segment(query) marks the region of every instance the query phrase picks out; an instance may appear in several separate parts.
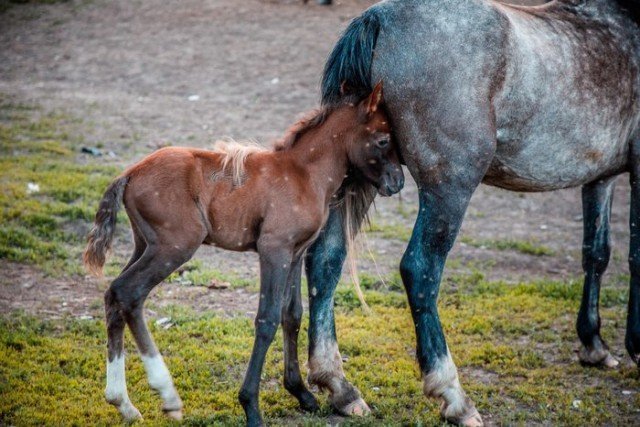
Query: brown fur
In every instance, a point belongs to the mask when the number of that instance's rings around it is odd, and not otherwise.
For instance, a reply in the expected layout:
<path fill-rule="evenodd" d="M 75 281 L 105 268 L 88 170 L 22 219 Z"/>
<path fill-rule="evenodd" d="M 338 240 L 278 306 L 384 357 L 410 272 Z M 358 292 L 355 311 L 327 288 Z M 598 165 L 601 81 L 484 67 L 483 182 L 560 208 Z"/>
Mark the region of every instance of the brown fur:
<path fill-rule="evenodd" d="M 120 179 L 127 179 L 124 202 L 135 233 L 147 242 L 152 239 L 186 250 L 204 243 L 235 251 L 256 250 L 259 238 L 273 239 L 285 244 L 294 243 L 296 253 L 300 253 L 313 241 L 326 219 L 329 204 L 340 188 L 351 165 L 350 156 L 365 156 L 377 137 L 389 133 L 388 119 L 381 110 L 373 111 L 365 121 L 362 110 L 370 106 L 347 104 L 315 112 L 290 128 L 274 150 L 254 149 L 244 150 L 227 144 L 218 152 L 191 148 L 170 147 L 159 150 L 127 170 Z M 101 269 L 113 232 L 106 239 L 99 236 L 106 226 L 103 217 L 110 203 L 112 214 L 116 209 L 114 194 L 110 186 L 103 200 L 84 257 L 88 269 L 95 273 Z M 346 208 L 356 210 L 361 208 L 348 202 L 355 195 L 349 190 L 339 195 Z M 390 161 L 399 165 L 395 149 L 388 151 Z M 233 179 L 211 179 L 216 176 L 227 176 Z M 154 233 L 143 233 L 150 227 Z"/>
<path fill-rule="evenodd" d="M 398 158 L 390 137 L 387 116 L 377 107 L 381 101 L 382 87 L 379 83 L 368 99 L 358 105 L 346 104 L 323 112 L 295 125 L 277 150 L 242 146 L 235 143 L 218 144 L 218 151 L 175 147 L 161 149 L 131 167 L 110 185 L 102 199 L 84 256 L 85 263 L 91 272 L 100 272 L 112 240 L 119 203 L 122 198 L 133 229 L 135 249 L 131 260 L 105 293 L 109 362 L 112 369 L 124 369 L 115 362 L 122 356 L 125 321 L 144 357 L 160 356 L 144 323 L 143 304 L 150 291 L 173 271 L 192 256 L 200 245 L 208 244 L 235 251 L 255 250 L 259 253 L 261 269 L 260 301 L 256 318 L 256 338 L 245 380 L 239 395 L 250 425 L 262 425 L 257 396 L 264 357 L 274 337 L 278 324 L 282 322 L 285 333 L 285 386 L 298 400 L 304 410 L 318 410 L 318 403 L 302 382 L 297 357 L 297 340 L 302 309 L 300 292 L 302 253 L 316 238 L 327 218 L 330 204 L 351 168 L 378 187 L 381 194 L 388 195 L 400 190 L 404 181 Z M 161 359 L 149 368 L 150 384 L 161 392 L 164 412 L 176 418 L 181 418 L 182 403 L 168 374 L 158 383 L 157 365 Z M 108 382 L 106 396 L 128 420 L 141 416 L 131 404 L 121 405 L 126 390 L 110 388 Z M 114 371 L 112 375 L 125 375 Z"/>

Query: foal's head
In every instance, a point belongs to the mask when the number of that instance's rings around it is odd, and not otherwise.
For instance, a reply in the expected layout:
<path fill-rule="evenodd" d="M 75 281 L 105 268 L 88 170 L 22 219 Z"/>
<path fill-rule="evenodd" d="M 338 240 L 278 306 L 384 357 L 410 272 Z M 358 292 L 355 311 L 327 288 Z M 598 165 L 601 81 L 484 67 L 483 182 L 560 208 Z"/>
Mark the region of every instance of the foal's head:
<path fill-rule="evenodd" d="M 379 82 L 368 97 L 363 100 L 357 105 L 356 122 L 346 136 L 345 140 L 349 161 L 361 176 L 376 187 L 380 195 L 389 196 L 401 190 L 404 184 L 404 177 L 400 162 L 391 133 L 391 129 L 387 116 L 382 107 L 382 82 Z"/>

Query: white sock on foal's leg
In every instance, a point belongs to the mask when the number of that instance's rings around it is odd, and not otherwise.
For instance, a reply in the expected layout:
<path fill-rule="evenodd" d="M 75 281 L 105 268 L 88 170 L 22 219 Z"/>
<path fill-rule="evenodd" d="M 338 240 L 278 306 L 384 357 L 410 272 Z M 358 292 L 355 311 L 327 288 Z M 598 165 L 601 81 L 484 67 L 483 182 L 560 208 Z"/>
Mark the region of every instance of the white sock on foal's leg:
<path fill-rule="evenodd" d="M 124 354 L 120 354 L 111 361 L 107 360 L 107 384 L 105 390 L 105 397 L 108 402 L 116 407 L 123 417 L 128 421 L 142 418 L 140 413 L 133 405 L 129 398 L 126 386 L 125 369 L 125 361 Z"/>
<path fill-rule="evenodd" d="M 178 420 L 182 418 L 182 410 L 183 404 L 175 388 L 170 374 L 161 355 L 158 353 L 151 356 L 141 355 L 142 360 L 147 374 L 149 383 L 152 388 L 158 392 L 163 401 L 163 409 L 167 415 Z"/>

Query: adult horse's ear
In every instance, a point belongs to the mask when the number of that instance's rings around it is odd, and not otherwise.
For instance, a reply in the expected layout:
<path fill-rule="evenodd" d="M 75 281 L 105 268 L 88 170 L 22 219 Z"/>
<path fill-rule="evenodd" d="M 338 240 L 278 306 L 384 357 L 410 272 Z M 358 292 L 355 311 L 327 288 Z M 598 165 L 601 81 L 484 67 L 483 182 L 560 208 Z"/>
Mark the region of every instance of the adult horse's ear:
<path fill-rule="evenodd" d="M 368 115 L 375 113 L 378 109 L 382 101 L 383 95 L 383 84 L 380 80 L 375 86 L 372 92 L 367 99 L 366 103 L 367 111 Z"/>

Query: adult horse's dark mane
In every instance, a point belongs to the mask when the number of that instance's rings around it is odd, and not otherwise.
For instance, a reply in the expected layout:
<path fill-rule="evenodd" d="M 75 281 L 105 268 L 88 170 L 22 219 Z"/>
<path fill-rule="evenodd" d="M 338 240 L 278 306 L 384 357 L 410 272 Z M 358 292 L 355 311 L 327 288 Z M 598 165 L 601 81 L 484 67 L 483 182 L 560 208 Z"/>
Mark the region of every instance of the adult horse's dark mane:
<path fill-rule="evenodd" d="M 640 0 L 615 0 L 622 9 L 626 10 L 628 14 L 636 23 L 640 25 Z"/>
<path fill-rule="evenodd" d="M 371 65 L 381 25 L 381 16 L 369 9 L 352 21 L 334 47 L 326 62 L 321 84 L 322 104 L 326 106 L 336 103 L 341 102 L 342 96 L 340 89 L 345 84 L 351 90 L 350 94 L 358 98 L 362 98 L 372 90 Z M 611 0 L 611 3 L 617 4 L 636 24 L 640 25 L 640 0 Z M 556 4 L 563 12 L 582 5 L 588 5 L 596 0 L 557 0 Z"/>

